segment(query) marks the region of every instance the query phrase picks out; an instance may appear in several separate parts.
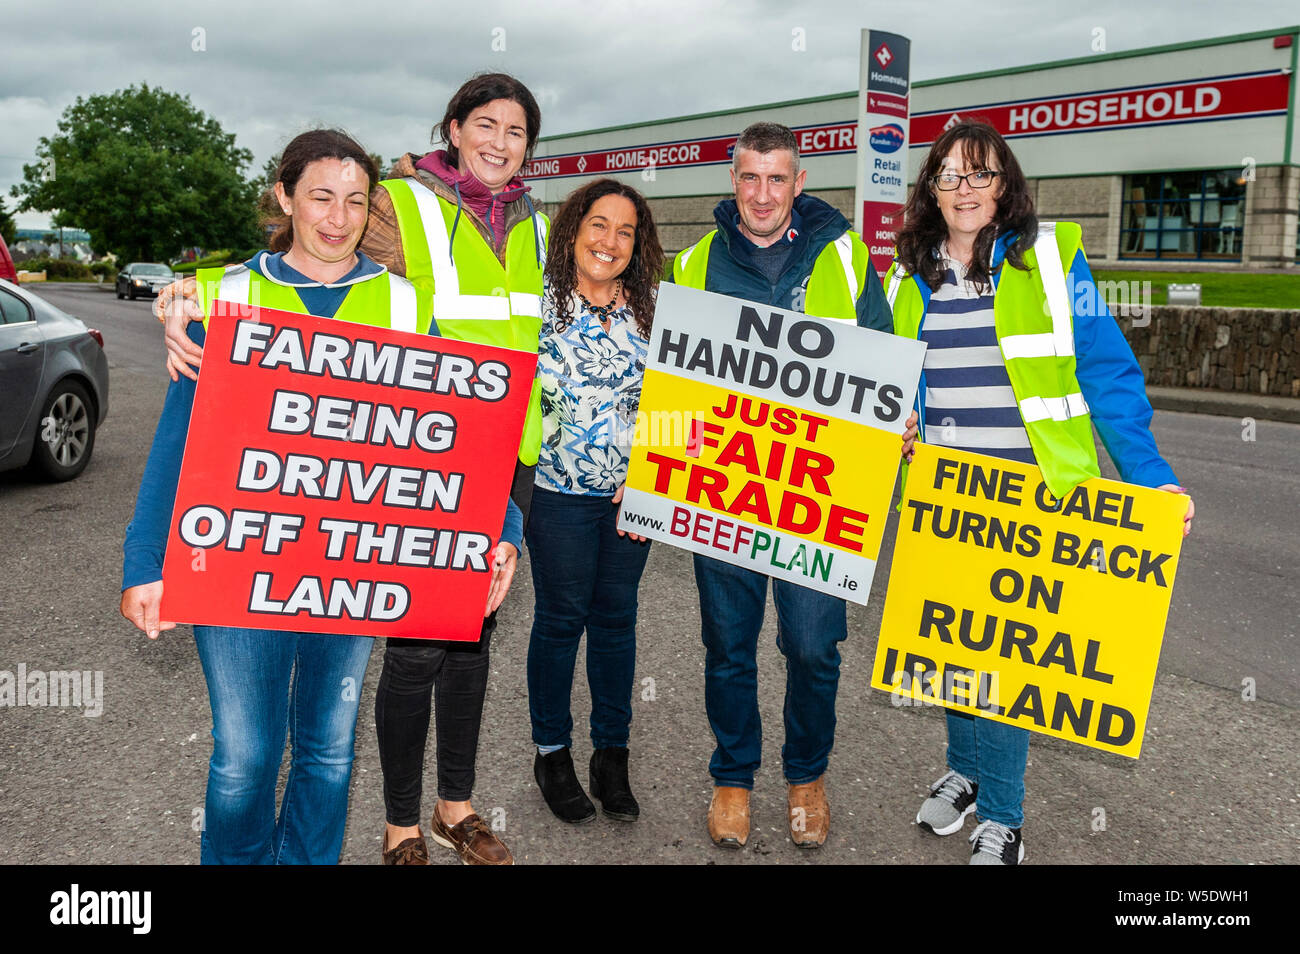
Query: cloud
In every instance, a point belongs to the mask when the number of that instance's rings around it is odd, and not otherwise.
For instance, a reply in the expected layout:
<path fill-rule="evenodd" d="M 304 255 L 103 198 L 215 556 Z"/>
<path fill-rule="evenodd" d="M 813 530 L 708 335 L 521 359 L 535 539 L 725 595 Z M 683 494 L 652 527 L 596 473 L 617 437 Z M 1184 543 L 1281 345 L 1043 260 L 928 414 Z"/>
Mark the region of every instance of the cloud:
<path fill-rule="evenodd" d="M 1092 3 L 996 0 L 982 6 L 832 0 L 828 2 L 641 0 L 551 0 L 543 5 L 489 0 L 431 7 L 331 2 L 275 4 L 237 0 L 216 5 L 159 5 L 132 0 L 106 5 L 88 0 L 65 0 L 5 28 L 22 34 L 0 60 L 0 190 L 7 194 L 42 136 L 53 135 L 60 112 L 77 98 L 145 82 L 186 95 L 255 153 L 255 169 L 296 133 L 312 125 L 340 125 L 384 158 L 428 148 L 430 131 L 453 91 L 473 72 L 496 69 L 512 72 L 533 89 L 543 109 L 543 135 L 847 91 L 857 86 L 859 31 L 868 25 L 912 36 L 914 80 L 1090 54 L 1094 28 L 1105 28 L 1109 51 L 1277 26 L 1282 19 L 1273 0 L 1237 0 L 1230 25 L 1217 2 L 1100 0 Z M 794 29 L 803 30 L 805 50 L 793 49 Z"/>

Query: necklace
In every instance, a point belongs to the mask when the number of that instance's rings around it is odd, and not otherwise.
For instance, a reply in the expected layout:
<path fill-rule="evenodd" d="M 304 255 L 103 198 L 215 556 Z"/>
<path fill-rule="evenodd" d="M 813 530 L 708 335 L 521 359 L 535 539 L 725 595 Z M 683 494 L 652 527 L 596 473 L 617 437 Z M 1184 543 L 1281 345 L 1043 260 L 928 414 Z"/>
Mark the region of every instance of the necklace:
<path fill-rule="evenodd" d="M 579 291 L 575 290 L 586 310 L 603 323 L 615 309 L 615 306 L 621 292 L 621 279 L 616 279 L 614 293 L 608 304 L 601 306 L 594 305 Z"/>

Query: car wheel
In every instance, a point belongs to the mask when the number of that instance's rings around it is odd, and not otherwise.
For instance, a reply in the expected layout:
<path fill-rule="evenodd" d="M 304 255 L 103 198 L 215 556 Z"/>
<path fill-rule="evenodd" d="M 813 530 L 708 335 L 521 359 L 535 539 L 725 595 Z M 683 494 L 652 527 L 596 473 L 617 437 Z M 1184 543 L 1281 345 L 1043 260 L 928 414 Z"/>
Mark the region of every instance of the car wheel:
<path fill-rule="evenodd" d="M 116 299 L 121 300 L 125 298 L 125 294 L 123 292 L 120 288 L 120 286 L 115 286 Z"/>
<path fill-rule="evenodd" d="M 128 298 L 132 301 L 136 300 L 136 294 L 133 286 L 128 289 Z"/>
<path fill-rule="evenodd" d="M 52 481 L 64 481 L 76 477 L 85 469 L 92 455 L 96 429 L 93 406 L 86 388 L 75 380 L 67 379 L 58 383 L 47 399 L 40 415 L 32 458 L 33 466 Z"/>

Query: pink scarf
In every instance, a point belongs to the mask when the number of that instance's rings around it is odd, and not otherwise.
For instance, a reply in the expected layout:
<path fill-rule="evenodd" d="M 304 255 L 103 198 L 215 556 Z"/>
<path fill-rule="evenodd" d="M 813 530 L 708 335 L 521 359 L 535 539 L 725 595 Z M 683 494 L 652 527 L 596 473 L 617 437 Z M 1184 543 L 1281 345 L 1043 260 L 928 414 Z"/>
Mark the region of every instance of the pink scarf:
<path fill-rule="evenodd" d="M 444 150 L 435 150 L 422 157 L 416 164 L 416 168 L 424 170 L 434 175 L 450 188 L 459 193 L 461 202 L 488 226 L 493 238 L 494 246 L 499 250 L 506 238 L 504 226 L 505 205 L 519 198 L 531 190 L 518 176 L 513 177 L 502 191 L 494 195 L 491 190 L 469 171 L 462 174 L 448 162 L 448 153 Z"/>

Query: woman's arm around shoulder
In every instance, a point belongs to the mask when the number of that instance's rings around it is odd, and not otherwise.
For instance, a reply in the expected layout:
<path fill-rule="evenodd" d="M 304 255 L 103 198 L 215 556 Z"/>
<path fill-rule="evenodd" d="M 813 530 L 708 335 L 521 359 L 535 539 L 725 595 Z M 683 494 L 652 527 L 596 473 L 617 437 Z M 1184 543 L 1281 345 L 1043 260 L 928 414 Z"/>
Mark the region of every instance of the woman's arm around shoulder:
<path fill-rule="evenodd" d="M 402 277 L 407 277 L 407 273 L 398 223 L 391 196 L 385 188 L 377 186 L 372 193 L 366 229 L 357 249 L 375 261 L 387 267 L 389 271 Z"/>

